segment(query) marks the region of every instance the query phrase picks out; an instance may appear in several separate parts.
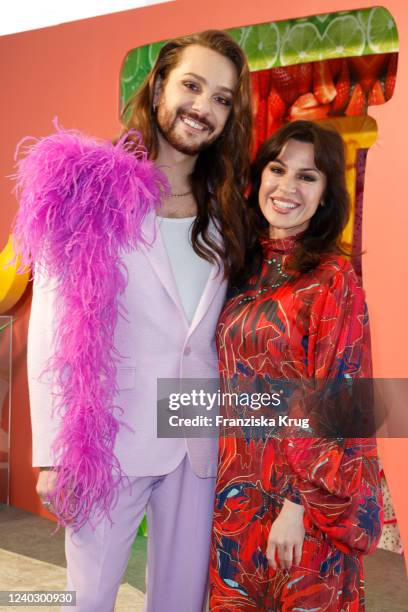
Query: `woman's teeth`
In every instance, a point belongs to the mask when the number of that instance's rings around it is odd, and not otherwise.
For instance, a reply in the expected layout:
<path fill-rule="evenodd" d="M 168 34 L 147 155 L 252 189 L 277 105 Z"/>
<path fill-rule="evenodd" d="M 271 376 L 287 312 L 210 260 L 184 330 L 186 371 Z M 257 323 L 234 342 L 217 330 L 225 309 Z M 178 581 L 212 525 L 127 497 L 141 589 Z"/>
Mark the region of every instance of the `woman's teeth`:
<path fill-rule="evenodd" d="M 286 209 L 292 209 L 297 208 L 297 204 L 283 201 L 275 199 L 272 199 L 273 204 L 277 207 L 279 208 Z"/>

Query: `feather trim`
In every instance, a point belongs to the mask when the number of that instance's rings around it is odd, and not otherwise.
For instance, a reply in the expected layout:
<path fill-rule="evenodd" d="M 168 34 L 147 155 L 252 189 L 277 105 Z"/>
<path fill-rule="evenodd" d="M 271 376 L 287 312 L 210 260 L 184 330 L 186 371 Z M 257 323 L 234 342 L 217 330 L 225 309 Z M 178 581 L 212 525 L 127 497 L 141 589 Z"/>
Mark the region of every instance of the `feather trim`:
<path fill-rule="evenodd" d="M 146 214 L 159 206 L 163 196 L 169 190 L 166 178 L 147 157 L 147 151 L 141 146 L 132 151 L 128 150 L 125 135 L 116 145 L 87 137 L 76 131 L 67 131 L 57 127 L 57 133 L 35 141 L 31 146 L 25 146 L 25 155 L 17 163 L 16 190 L 20 204 L 13 230 L 16 252 L 21 253 L 23 265 L 44 264 L 48 274 L 59 281 L 59 303 L 54 353 L 47 368 L 53 370 L 58 390 L 56 409 L 61 419 L 61 426 L 53 447 L 53 455 L 58 471 L 56 487 L 51 499 L 59 524 L 72 524 L 76 530 L 92 518 L 107 515 L 117 496 L 118 486 L 125 477 L 114 451 L 115 438 L 121 425 L 119 409 L 114 403 L 116 392 L 116 365 L 120 358 L 114 346 L 114 334 L 119 312 L 119 298 L 127 284 L 127 272 L 121 259 L 121 252 L 134 249 L 144 241 L 141 227 Z"/>

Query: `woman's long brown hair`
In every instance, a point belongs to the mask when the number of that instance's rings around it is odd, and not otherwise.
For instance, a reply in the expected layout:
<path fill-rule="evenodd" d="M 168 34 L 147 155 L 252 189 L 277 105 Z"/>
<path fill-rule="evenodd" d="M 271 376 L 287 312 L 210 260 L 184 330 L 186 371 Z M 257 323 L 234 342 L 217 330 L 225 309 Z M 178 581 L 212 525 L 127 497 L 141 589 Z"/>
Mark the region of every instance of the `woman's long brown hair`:
<path fill-rule="evenodd" d="M 152 70 L 137 92 L 132 96 L 123 111 L 122 118 L 126 131 L 133 129 L 140 133 L 152 159 L 157 157 L 159 144 L 157 135 L 156 118 L 153 109 L 154 90 L 156 81 L 160 77 L 164 86 L 169 73 L 178 63 L 183 50 L 190 45 L 200 45 L 216 51 L 234 63 L 238 78 L 230 114 L 223 131 L 219 137 L 210 147 L 199 154 L 191 179 L 191 187 L 197 203 L 198 213 L 192 228 L 192 244 L 196 253 L 205 259 L 215 263 L 217 259 L 216 254 L 222 261 L 226 277 L 234 281 L 243 266 L 245 255 L 243 246 L 248 232 L 248 218 L 244 192 L 249 180 L 250 156 L 252 132 L 252 119 L 250 77 L 246 58 L 242 50 L 227 33 L 217 30 L 211 30 L 175 39 L 163 45 Z M 223 236 L 223 244 L 219 244 L 212 239 L 207 230 L 211 218 Z M 137 136 L 131 133 L 128 138 L 138 140 Z"/>

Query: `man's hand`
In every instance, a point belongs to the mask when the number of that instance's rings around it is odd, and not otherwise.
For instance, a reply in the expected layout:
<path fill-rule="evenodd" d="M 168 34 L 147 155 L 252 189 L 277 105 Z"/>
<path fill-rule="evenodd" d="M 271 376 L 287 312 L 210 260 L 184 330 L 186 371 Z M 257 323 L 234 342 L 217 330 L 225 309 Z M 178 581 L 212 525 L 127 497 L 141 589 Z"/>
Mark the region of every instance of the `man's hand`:
<path fill-rule="evenodd" d="M 304 509 L 302 505 L 286 500 L 278 517 L 272 524 L 269 535 L 266 555 L 269 563 L 273 569 L 277 570 L 276 556 L 278 557 L 279 563 L 282 568 L 289 570 L 293 563 L 297 565 L 300 563 L 305 532 L 303 524 L 303 519 Z"/>
<path fill-rule="evenodd" d="M 36 489 L 37 493 L 41 499 L 42 503 L 48 510 L 52 511 L 52 506 L 49 497 L 54 490 L 57 477 L 57 472 L 51 468 L 46 469 L 41 469 L 37 482 Z"/>

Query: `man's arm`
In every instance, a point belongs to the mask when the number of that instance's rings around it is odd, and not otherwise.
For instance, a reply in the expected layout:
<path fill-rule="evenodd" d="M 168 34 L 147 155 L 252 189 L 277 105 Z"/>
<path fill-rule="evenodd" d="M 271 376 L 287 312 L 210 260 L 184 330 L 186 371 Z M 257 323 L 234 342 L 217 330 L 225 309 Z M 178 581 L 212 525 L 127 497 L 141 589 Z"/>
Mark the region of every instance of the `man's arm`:
<path fill-rule="evenodd" d="M 51 373 L 46 371 L 47 363 L 53 352 L 53 342 L 55 314 L 58 288 L 56 282 L 48 278 L 45 272 L 37 266 L 33 286 L 33 294 L 28 334 L 27 361 L 32 434 L 33 460 L 33 467 L 40 467 L 40 472 L 36 488 L 38 494 L 44 499 L 51 492 L 55 483 L 56 473 L 52 470 L 53 460 L 51 447 L 59 425 L 59 419 L 53 412 L 52 378 Z"/>

